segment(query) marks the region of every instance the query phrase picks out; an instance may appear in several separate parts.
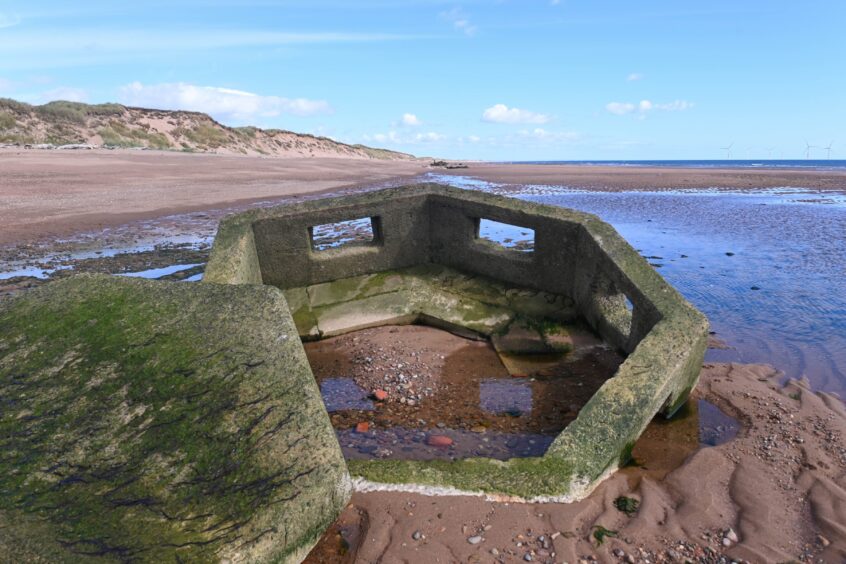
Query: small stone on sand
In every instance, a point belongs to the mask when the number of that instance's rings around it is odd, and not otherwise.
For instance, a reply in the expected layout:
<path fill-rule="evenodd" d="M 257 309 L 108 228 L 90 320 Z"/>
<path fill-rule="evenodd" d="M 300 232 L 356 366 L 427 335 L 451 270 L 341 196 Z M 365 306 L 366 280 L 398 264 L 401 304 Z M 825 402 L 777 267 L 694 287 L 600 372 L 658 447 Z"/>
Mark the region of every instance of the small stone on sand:
<path fill-rule="evenodd" d="M 430 435 L 426 441 L 429 446 L 443 447 L 447 447 L 453 444 L 453 440 L 447 436 L 441 435 Z"/>

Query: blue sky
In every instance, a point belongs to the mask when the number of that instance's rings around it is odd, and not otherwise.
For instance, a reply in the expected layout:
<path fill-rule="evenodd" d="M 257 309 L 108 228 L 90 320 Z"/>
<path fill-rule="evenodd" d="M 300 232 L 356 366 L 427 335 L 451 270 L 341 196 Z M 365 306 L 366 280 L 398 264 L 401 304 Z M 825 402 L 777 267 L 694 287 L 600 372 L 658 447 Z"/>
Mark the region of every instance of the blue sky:
<path fill-rule="evenodd" d="M 825 158 L 831 142 L 831 158 L 846 158 L 846 3 L 839 0 L 662 1 L 513 0 L 473 1 L 212 0 L 120 2 L 93 0 L 73 2 L 0 1 L 0 95 L 39 104 L 56 98 L 205 111 L 227 125 L 251 124 L 326 135 L 342 141 L 388 147 L 423 155 L 490 160 L 723 158 L 731 142 L 733 158 L 804 158 L 806 141 L 815 146 L 810 157 Z"/>

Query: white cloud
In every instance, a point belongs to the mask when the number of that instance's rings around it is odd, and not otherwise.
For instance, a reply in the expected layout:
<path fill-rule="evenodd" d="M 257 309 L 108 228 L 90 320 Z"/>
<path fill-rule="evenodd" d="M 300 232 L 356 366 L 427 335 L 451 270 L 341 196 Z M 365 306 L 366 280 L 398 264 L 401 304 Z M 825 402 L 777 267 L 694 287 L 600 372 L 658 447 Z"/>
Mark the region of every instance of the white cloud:
<path fill-rule="evenodd" d="M 637 81 L 641 80 L 645 78 L 643 74 L 639 73 L 630 73 L 627 77 L 627 81 Z"/>
<path fill-rule="evenodd" d="M 353 43 L 393 41 L 414 38 L 415 36 L 379 33 L 329 32 L 281 32 L 257 30 L 227 30 L 189 29 L 169 31 L 150 29 L 124 29 L 71 28 L 58 31 L 38 31 L 14 30 L 0 37 L 0 53 L 7 53 L 16 48 L 20 51 L 48 52 L 54 54 L 65 51 L 82 52 L 102 51 L 107 52 L 137 52 L 141 53 L 183 51 L 196 51 L 258 46 L 276 46 L 308 44 Z"/>
<path fill-rule="evenodd" d="M 443 12 L 439 15 L 444 19 L 452 23 L 454 29 L 463 33 L 468 36 L 473 36 L 478 32 L 478 27 L 472 24 L 460 8 L 455 7 L 451 10 Z"/>
<path fill-rule="evenodd" d="M 302 98 L 289 98 L 274 96 L 265 96 L 238 90 L 208 86 L 199 86 L 183 83 L 165 83 L 146 86 L 138 81 L 120 88 L 119 100 L 126 105 L 175 110 L 186 110 L 204 112 L 220 120 L 241 123 L 249 123 L 257 118 L 277 117 L 282 114 L 290 114 L 302 116 L 331 113 L 333 108 L 325 101 Z"/>
<path fill-rule="evenodd" d="M 611 102 L 606 105 L 606 110 L 611 113 L 618 115 L 624 115 L 630 113 L 635 110 L 635 105 L 630 103 L 615 102 Z"/>
<path fill-rule="evenodd" d="M 693 107 L 694 103 L 682 100 L 676 100 L 670 103 L 662 104 L 656 104 L 654 107 L 661 110 L 668 111 L 681 111 L 689 109 Z"/>
<path fill-rule="evenodd" d="M 22 21 L 20 17 L 16 15 L 12 14 L 8 14 L 0 13 L 0 29 L 5 28 L 13 27 L 19 25 Z"/>
<path fill-rule="evenodd" d="M 656 111 L 683 111 L 692 108 L 694 103 L 683 100 L 677 100 L 667 103 L 656 103 L 645 99 L 636 104 L 627 102 L 609 102 L 605 107 L 608 112 L 617 115 L 624 115 L 636 113 L 641 117 L 645 117 L 649 112 Z"/>
<path fill-rule="evenodd" d="M 422 125 L 422 121 L 414 114 L 408 113 L 404 113 L 401 120 L 402 125 L 407 126 L 418 126 Z"/>
<path fill-rule="evenodd" d="M 549 3 L 549 5 L 553 6 L 558 5 L 560 4 L 560 0 L 550 0 Z"/>
<path fill-rule="evenodd" d="M 415 140 L 419 142 L 434 142 L 439 141 L 445 139 L 444 135 L 434 132 L 429 132 L 425 133 L 419 133 L 415 135 Z"/>
<path fill-rule="evenodd" d="M 478 136 L 474 135 L 469 135 L 467 138 L 468 141 L 472 143 L 477 143 L 482 139 Z"/>
<path fill-rule="evenodd" d="M 292 45 L 340 44 L 407 40 L 426 36 L 404 35 L 381 33 L 329 32 L 291 32 L 242 29 L 223 30 L 198 27 L 169 29 L 103 28 L 90 28 L 66 26 L 66 29 L 50 29 L 21 25 L 0 32 L 0 67 L 7 71 L 14 70 L 32 72 L 36 69 L 79 67 L 111 63 L 125 65 L 138 64 L 142 61 L 150 64 L 169 63 L 179 57 L 198 52 L 208 55 L 212 50 L 231 50 L 239 48 L 280 47 Z"/>
<path fill-rule="evenodd" d="M 52 101 L 60 100 L 76 102 L 84 102 L 88 100 L 88 93 L 84 89 L 69 87 L 60 87 L 40 93 L 30 99 L 35 103 L 44 103 Z"/>
<path fill-rule="evenodd" d="M 410 133 L 402 133 L 392 130 L 386 133 L 364 134 L 363 138 L 365 142 L 373 142 L 396 145 L 413 145 L 431 143 L 446 140 L 446 136 L 436 132 L 429 132 L 412 134 Z"/>
<path fill-rule="evenodd" d="M 570 131 L 556 132 L 549 131 L 542 128 L 535 128 L 531 130 L 522 130 L 518 133 L 521 137 L 550 142 L 563 142 L 576 141 L 582 138 L 579 133 Z"/>
<path fill-rule="evenodd" d="M 545 124 L 552 120 L 548 115 L 517 108 L 510 108 L 503 104 L 497 104 L 484 111 L 482 118 L 483 121 L 494 123 L 519 124 Z"/>

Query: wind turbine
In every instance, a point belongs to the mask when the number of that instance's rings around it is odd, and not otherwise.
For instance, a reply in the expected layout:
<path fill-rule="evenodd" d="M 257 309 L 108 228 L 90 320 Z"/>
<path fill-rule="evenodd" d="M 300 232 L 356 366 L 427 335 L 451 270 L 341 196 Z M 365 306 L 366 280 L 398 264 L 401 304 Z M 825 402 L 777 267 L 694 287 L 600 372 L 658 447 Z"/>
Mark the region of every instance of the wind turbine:
<path fill-rule="evenodd" d="M 734 143 L 732 142 L 726 147 L 719 148 L 722 150 L 725 150 L 727 153 L 727 160 L 731 159 L 731 149 Z"/>
<path fill-rule="evenodd" d="M 827 159 L 829 159 L 830 161 L 831 148 L 833 141 L 829 143 L 829 144 L 827 147 L 823 147 L 823 149 L 827 151 Z"/>
<path fill-rule="evenodd" d="M 772 159 L 772 155 L 775 148 L 773 147 L 766 149 L 768 153 L 768 159 Z"/>
<path fill-rule="evenodd" d="M 806 148 L 805 155 L 806 159 L 809 159 L 810 154 L 810 150 L 813 148 L 818 148 L 818 147 L 810 145 L 806 139 Z"/>

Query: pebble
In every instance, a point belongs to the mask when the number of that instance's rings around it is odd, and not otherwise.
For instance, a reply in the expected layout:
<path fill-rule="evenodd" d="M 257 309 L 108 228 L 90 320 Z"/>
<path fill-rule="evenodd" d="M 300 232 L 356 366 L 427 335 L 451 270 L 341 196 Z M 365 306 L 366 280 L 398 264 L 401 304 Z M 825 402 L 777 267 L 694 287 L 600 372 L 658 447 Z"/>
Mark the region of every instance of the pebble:
<path fill-rule="evenodd" d="M 529 553 L 526 553 L 523 558 L 524 561 L 530 562 L 534 560 L 533 556 Z"/>
<path fill-rule="evenodd" d="M 388 393 L 384 390 L 378 389 L 373 391 L 373 397 L 378 401 L 383 401 L 388 398 Z"/>
<path fill-rule="evenodd" d="M 481 536 L 477 535 L 476 536 L 472 536 L 467 539 L 467 542 L 473 545 L 481 543 L 483 539 Z"/>
<path fill-rule="evenodd" d="M 726 534 L 726 538 L 727 538 L 733 543 L 737 543 L 739 539 L 736 533 L 733 529 L 734 528 L 729 528 Z"/>
<path fill-rule="evenodd" d="M 369 423 L 367 422 L 360 422 L 356 424 L 355 431 L 357 433 L 365 433 L 369 431 Z"/>
<path fill-rule="evenodd" d="M 447 436 L 441 435 L 428 435 L 426 442 L 429 446 L 443 447 L 447 447 L 453 444 L 453 440 Z"/>
<path fill-rule="evenodd" d="M 819 542 L 823 547 L 827 547 L 830 545 L 830 541 L 825 537 L 819 534 L 817 538 Z"/>
<path fill-rule="evenodd" d="M 498 549 L 496 548 L 492 548 L 490 551 L 490 553 L 494 556 L 499 556 L 500 553 Z"/>
<path fill-rule="evenodd" d="M 419 531 L 415 531 L 412 535 L 412 538 L 415 540 L 419 540 L 423 538 L 423 536 L 422 532 L 418 530 Z"/>
<path fill-rule="evenodd" d="M 728 547 L 732 544 L 730 539 L 728 537 L 724 537 L 722 540 L 722 544 L 724 547 Z"/>

